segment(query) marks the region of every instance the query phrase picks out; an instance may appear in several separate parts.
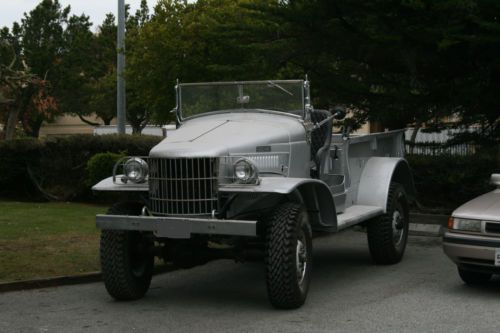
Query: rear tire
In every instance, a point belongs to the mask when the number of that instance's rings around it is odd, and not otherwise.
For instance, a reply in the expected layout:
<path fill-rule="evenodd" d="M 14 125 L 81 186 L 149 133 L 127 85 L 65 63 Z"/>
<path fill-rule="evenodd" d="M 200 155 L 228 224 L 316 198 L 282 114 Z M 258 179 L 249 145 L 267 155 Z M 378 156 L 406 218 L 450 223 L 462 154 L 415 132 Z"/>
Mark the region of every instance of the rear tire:
<path fill-rule="evenodd" d="M 152 276 L 154 264 L 154 256 L 151 250 L 154 245 L 153 238 L 151 234 L 134 231 L 112 230 L 102 230 L 100 244 L 100 257 L 102 274 L 106 289 L 111 296 L 117 300 L 135 300 L 143 297 L 149 288 Z M 139 215 L 142 207 L 142 205 L 134 203 L 121 203 L 115 205 L 108 210 L 108 214 L 113 215 Z"/>
<path fill-rule="evenodd" d="M 458 268 L 458 272 L 460 277 L 463 281 L 465 283 L 469 285 L 478 285 L 483 284 L 489 281 L 492 275 L 491 273 L 486 273 L 478 272 L 467 270 L 460 268 Z"/>
<path fill-rule="evenodd" d="M 305 301 L 307 296 L 310 280 L 310 275 L 312 264 L 312 232 L 308 220 L 307 212 L 301 205 L 294 203 L 286 203 L 279 206 L 274 212 L 268 222 L 266 233 L 266 252 L 265 256 L 268 296 L 271 303 L 274 307 L 284 309 L 291 309 L 300 307 Z"/>
<path fill-rule="evenodd" d="M 367 223 L 367 235 L 369 248 L 372 259 L 378 264 L 387 265 L 398 263 L 402 258 L 406 247 L 409 225 L 409 210 L 406 195 L 403 186 L 397 183 L 391 183 L 387 203 L 386 213 L 372 220 Z"/>

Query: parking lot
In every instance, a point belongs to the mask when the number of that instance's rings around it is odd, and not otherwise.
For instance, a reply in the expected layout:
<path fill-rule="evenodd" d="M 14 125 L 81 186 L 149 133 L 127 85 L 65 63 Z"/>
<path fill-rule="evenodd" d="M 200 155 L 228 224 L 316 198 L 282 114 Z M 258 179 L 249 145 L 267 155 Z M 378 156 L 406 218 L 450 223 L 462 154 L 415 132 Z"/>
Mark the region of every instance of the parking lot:
<path fill-rule="evenodd" d="M 454 266 L 442 253 L 440 238 L 411 236 L 403 262 L 394 266 L 374 266 L 370 260 L 364 232 L 348 231 L 343 233 L 315 240 L 313 278 L 307 302 L 302 308 L 292 311 L 274 310 L 267 301 L 263 265 L 259 263 L 236 264 L 230 261 L 216 261 L 193 269 L 175 271 L 154 277 L 151 290 L 144 299 L 128 303 L 115 302 L 107 294 L 102 283 L 96 283 L 0 294 L 0 332 L 122 332 L 136 331 L 189 332 L 442 332 L 498 332 L 500 328 L 500 306 L 500 281 L 497 276 L 490 284 L 479 287 L 467 287 L 460 281 Z"/>

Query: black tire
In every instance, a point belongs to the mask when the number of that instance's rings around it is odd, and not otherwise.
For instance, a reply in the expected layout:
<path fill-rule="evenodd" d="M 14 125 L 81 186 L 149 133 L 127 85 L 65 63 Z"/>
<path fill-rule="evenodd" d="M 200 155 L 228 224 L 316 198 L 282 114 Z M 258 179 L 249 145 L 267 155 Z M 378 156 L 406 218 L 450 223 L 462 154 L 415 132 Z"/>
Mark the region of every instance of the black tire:
<path fill-rule="evenodd" d="M 100 244 L 100 257 L 102 274 L 106 289 L 111 296 L 117 300 L 135 300 L 143 297 L 149 288 L 152 276 L 154 264 L 154 256 L 151 250 L 154 246 L 154 242 L 151 234 L 134 231 L 110 230 L 102 230 Z M 115 205 L 108 210 L 108 214 L 113 215 L 139 215 L 142 207 L 142 205 L 134 203 L 120 203 Z"/>
<path fill-rule="evenodd" d="M 389 190 L 386 213 L 372 220 L 367 223 L 367 235 L 369 248 L 372 259 L 378 264 L 387 265 L 394 264 L 400 262 L 403 256 L 406 246 L 408 234 L 409 222 L 409 210 L 406 195 L 403 186 L 397 183 L 391 183 Z"/>
<path fill-rule="evenodd" d="M 293 203 L 286 203 L 279 206 L 271 215 L 266 230 L 266 251 L 265 255 L 267 288 L 269 300 L 274 307 L 284 309 L 291 309 L 300 307 L 306 301 L 310 280 L 310 276 L 312 265 L 312 233 L 307 213 L 301 205 Z"/>
<path fill-rule="evenodd" d="M 463 281 L 465 283 L 469 285 L 478 285 L 483 284 L 487 282 L 491 279 L 492 274 L 490 273 L 486 273 L 467 270 L 458 267 L 458 272 L 460 277 Z"/>

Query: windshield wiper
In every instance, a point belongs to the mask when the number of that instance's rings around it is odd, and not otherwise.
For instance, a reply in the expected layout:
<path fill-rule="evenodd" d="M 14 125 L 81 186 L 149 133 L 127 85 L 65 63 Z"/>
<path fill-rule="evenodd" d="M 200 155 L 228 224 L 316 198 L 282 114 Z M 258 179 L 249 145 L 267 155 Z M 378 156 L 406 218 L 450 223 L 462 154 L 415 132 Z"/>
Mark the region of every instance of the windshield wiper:
<path fill-rule="evenodd" d="M 277 88 L 290 95 L 291 96 L 293 96 L 293 93 L 292 93 L 281 86 L 271 81 L 267 81 L 269 85 L 270 85 Z"/>

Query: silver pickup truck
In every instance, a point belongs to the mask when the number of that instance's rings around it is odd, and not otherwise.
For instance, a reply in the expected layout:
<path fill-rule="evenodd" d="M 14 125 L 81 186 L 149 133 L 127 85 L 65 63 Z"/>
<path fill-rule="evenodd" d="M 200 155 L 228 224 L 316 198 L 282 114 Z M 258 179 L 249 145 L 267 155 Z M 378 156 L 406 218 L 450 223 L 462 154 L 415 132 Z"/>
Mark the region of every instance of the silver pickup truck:
<path fill-rule="evenodd" d="M 415 195 L 413 180 L 408 163 L 404 160 L 403 131 L 396 131 L 358 136 L 350 135 L 348 130 L 332 134 L 333 121 L 344 118 L 345 113 L 340 107 L 332 111 L 319 110 L 312 108 L 308 80 L 228 82 L 177 84 L 177 129 L 151 150 L 148 157 L 128 157 L 118 162 L 111 177 L 96 184 L 92 190 L 121 192 L 127 194 L 128 201 L 120 202 L 110 208 L 108 214 L 96 216 L 98 228 L 102 229 L 100 256 L 105 287 L 111 296 L 119 300 L 139 299 L 149 289 L 155 255 L 180 267 L 190 267 L 217 258 L 231 258 L 241 261 L 260 258 L 265 262 L 268 295 L 272 306 L 279 308 L 298 308 L 305 302 L 311 277 L 313 242 L 313 235 L 337 232 L 359 224 L 366 227 L 370 253 L 376 264 L 394 264 L 401 260 L 406 247 L 409 220 L 408 203 Z"/>

